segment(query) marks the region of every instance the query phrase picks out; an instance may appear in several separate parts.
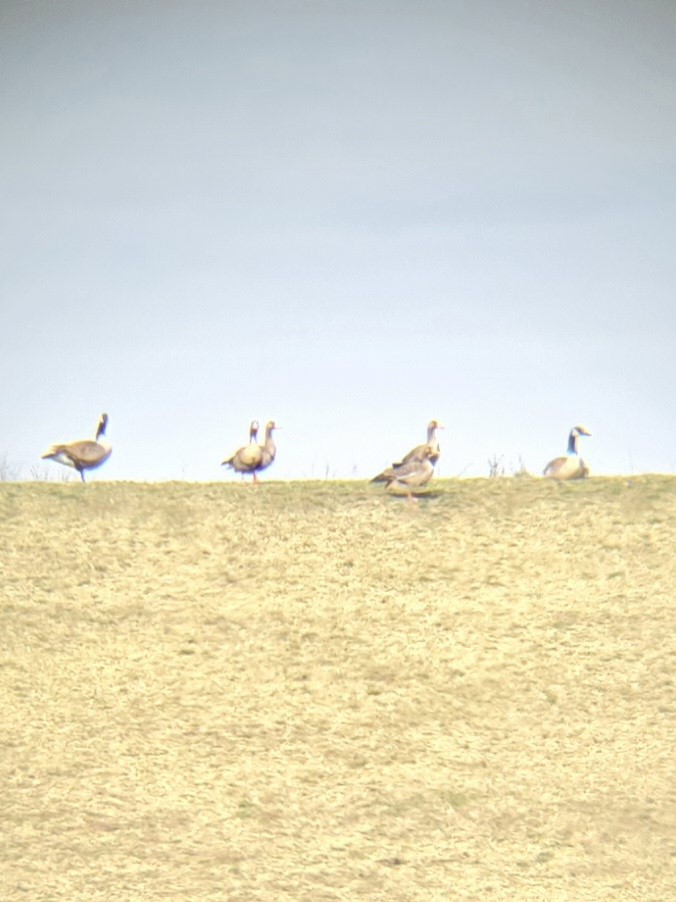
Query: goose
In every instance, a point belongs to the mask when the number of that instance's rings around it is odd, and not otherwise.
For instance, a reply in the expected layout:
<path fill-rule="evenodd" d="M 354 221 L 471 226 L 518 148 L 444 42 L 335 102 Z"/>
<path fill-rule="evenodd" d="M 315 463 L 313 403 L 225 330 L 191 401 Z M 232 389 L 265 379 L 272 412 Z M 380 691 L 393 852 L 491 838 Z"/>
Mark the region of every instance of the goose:
<path fill-rule="evenodd" d="M 265 469 L 274 462 L 276 454 L 276 446 L 272 435 L 273 431 L 280 428 L 274 421 L 268 421 L 266 425 L 265 434 L 265 440 L 264 445 L 260 446 L 262 457 L 261 461 L 257 468 L 258 471 Z"/>
<path fill-rule="evenodd" d="M 412 458 L 408 461 L 404 461 L 385 470 L 372 479 L 371 483 L 385 482 L 387 490 L 404 490 L 409 498 L 413 500 L 413 489 L 422 487 L 428 483 L 434 472 L 433 458 L 435 454 L 434 448 L 430 445 L 423 446 L 423 448 L 419 458 Z"/>
<path fill-rule="evenodd" d="M 589 469 L 578 453 L 578 441 L 580 436 L 591 436 L 590 432 L 584 427 L 579 425 L 572 428 L 569 435 L 567 454 L 554 459 L 548 463 L 543 472 L 543 476 L 558 480 L 569 480 L 585 478 L 589 475 Z"/>
<path fill-rule="evenodd" d="M 108 459 L 112 452 L 112 447 L 105 437 L 105 432 L 108 422 L 108 415 L 104 412 L 100 417 L 97 427 L 94 440 L 82 440 L 64 444 L 54 444 L 42 455 L 42 459 L 51 459 L 64 465 L 72 467 L 80 473 L 82 481 L 85 482 L 84 470 L 91 470 L 99 467 Z"/>
<path fill-rule="evenodd" d="M 393 464 L 396 467 L 403 463 L 407 463 L 413 460 L 423 460 L 425 449 L 429 447 L 433 452 L 429 459 L 433 465 L 438 461 L 440 454 L 440 448 L 436 433 L 438 429 L 444 429 L 443 425 L 436 420 L 432 420 L 428 423 L 427 430 L 427 438 L 425 443 L 417 446 L 407 453 L 400 462 Z"/>
<path fill-rule="evenodd" d="M 243 475 L 252 474 L 254 483 L 258 482 L 256 472 L 261 466 L 263 455 L 263 450 L 257 441 L 259 426 L 258 422 L 254 420 L 250 423 L 249 440 L 249 444 L 238 449 L 232 456 L 221 463 L 222 466 L 228 466 Z"/>

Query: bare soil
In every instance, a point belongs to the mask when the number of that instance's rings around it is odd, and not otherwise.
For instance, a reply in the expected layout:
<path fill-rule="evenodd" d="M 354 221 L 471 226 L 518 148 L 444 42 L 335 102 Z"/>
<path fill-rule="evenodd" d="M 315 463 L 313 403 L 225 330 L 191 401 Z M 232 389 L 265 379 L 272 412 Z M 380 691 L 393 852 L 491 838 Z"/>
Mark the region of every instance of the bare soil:
<path fill-rule="evenodd" d="M 559 484 L 527 479 L 432 481 L 428 495 L 413 504 L 361 483 L 214 484 L 34 483 L 0 484 L 0 774 L 2 782 L 0 900 L 46 900 L 389 900 L 667 900 L 676 898 L 675 611 L 676 478 L 653 476 Z"/>

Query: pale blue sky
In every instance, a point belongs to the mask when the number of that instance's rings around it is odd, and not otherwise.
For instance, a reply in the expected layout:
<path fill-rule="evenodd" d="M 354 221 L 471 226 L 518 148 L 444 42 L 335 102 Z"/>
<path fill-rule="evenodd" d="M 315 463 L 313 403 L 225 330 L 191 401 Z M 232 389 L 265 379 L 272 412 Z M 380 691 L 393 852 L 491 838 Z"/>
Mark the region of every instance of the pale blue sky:
<path fill-rule="evenodd" d="M 278 458 L 266 478 L 368 477 L 422 439 L 430 417 L 444 421 L 440 475 L 488 475 L 488 457 L 503 456 L 507 470 L 521 459 L 535 473 L 565 448 L 569 427 L 581 422 L 594 433 L 583 447 L 592 472 L 605 474 L 676 470 L 676 52 L 676 3 L 668 0 L 468 0 L 228 2 L 4 2 L 0 6 L 0 226 L 0 453 L 28 478 L 32 466 L 64 472 L 38 458 L 51 441 L 87 437 L 105 409 L 114 453 L 96 479 L 232 479 L 218 465 L 244 441 L 251 418 L 278 420 Z"/>

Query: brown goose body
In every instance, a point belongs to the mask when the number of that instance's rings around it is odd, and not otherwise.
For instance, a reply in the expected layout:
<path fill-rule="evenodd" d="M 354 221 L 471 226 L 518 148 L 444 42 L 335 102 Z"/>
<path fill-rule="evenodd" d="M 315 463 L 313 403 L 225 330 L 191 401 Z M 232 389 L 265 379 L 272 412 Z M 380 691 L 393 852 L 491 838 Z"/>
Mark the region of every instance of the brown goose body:
<path fill-rule="evenodd" d="M 257 421 L 252 421 L 250 425 L 249 438 L 249 444 L 240 448 L 230 457 L 222 462 L 221 466 L 227 466 L 231 468 L 242 475 L 251 474 L 254 482 L 257 482 L 256 472 L 259 468 L 263 457 L 262 447 L 258 444 L 257 440 L 259 425 Z"/>
<path fill-rule="evenodd" d="M 100 417 L 94 440 L 88 439 L 53 445 L 42 455 L 42 459 L 51 459 L 66 466 L 72 467 L 79 472 L 83 483 L 85 480 L 84 471 L 95 469 L 102 465 L 110 456 L 113 448 L 105 437 L 105 432 L 108 421 L 108 415 L 104 413 Z"/>
<path fill-rule="evenodd" d="M 586 478 L 589 474 L 589 468 L 578 454 L 578 444 L 580 436 L 591 436 L 590 432 L 583 426 L 576 426 L 571 429 L 568 441 L 568 449 L 566 455 L 554 459 L 547 464 L 543 472 L 544 477 L 560 481 Z"/>
<path fill-rule="evenodd" d="M 388 468 L 371 480 L 372 483 L 385 483 L 387 491 L 403 492 L 412 498 L 413 490 L 422 487 L 428 483 L 434 474 L 434 465 L 432 459 L 435 450 L 430 446 L 424 446 L 421 455 Z"/>

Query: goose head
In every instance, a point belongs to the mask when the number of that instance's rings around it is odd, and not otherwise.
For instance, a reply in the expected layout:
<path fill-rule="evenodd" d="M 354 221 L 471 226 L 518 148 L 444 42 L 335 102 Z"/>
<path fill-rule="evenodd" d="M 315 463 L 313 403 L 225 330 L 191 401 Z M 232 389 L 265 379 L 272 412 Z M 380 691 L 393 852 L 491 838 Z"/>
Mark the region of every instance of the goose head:
<path fill-rule="evenodd" d="M 105 435 L 106 430 L 108 422 L 108 417 L 107 413 L 103 413 L 100 418 L 97 426 L 96 435 L 96 440 L 98 440 L 101 436 Z"/>

